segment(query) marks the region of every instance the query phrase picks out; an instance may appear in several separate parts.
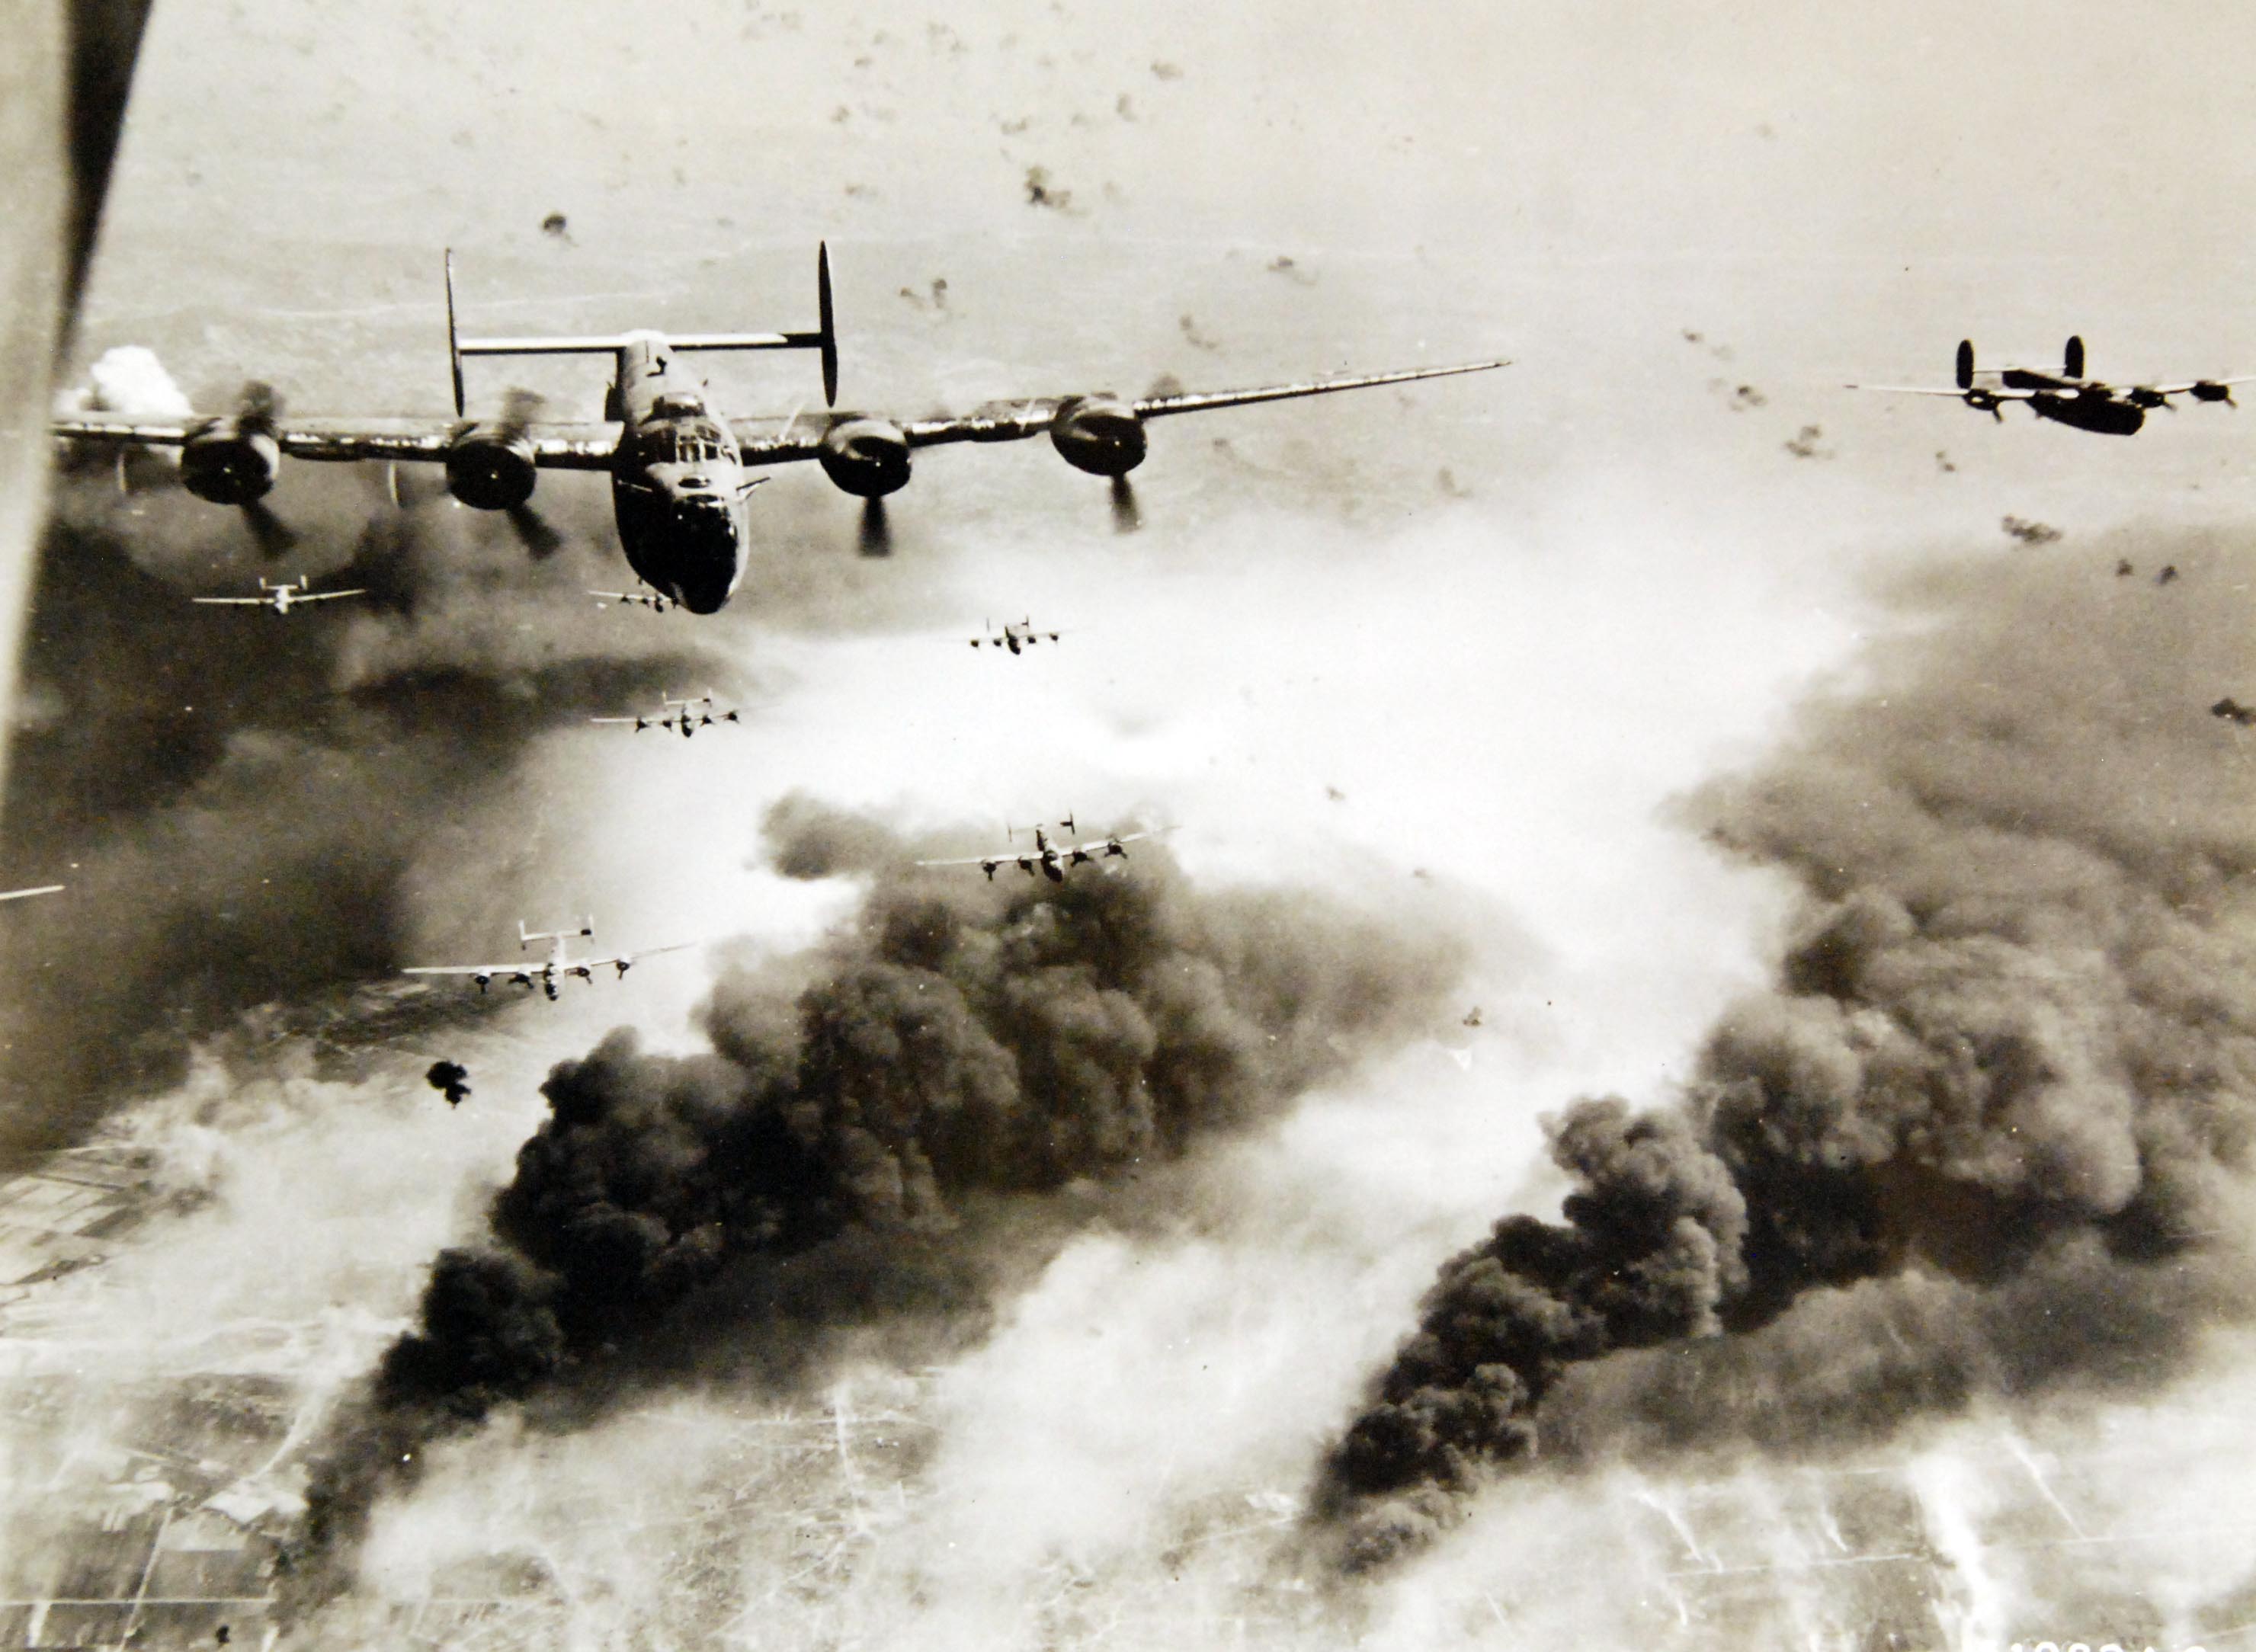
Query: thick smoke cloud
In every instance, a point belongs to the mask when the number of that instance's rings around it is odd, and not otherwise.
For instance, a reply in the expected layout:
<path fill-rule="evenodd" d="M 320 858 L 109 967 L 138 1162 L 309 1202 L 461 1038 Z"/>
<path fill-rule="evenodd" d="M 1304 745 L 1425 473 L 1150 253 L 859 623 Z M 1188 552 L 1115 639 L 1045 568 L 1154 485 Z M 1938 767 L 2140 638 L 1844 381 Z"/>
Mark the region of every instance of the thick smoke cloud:
<path fill-rule="evenodd" d="M 875 874 L 860 907 L 814 958 L 723 976 L 702 1011 L 709 1052 L 659 1056 L 624 1029 L 552 1072 L 543 1089 L 551 1111 L 492 1206 L 489 1241 L 436 1259 L 417 1328 L 395 1346 L 375 1376 L 370 1406 L 330 1448 L 313 1499 L 315 1543 L 349 1541 L 384 1484 L 413 1474 L 419 1445 L 513 1399 L 614 1397 L 717 1343 L 781 1337 L 809 1344 L 867 1314 L 976 1309 L 980 1267 L 966 1253 L 1030 1243 L 1018 1219 L 1006 1245 L 988 1217 L 1000 1203 L 1039 1217 L 1063 1191 L 1109 1184 L 1132 1205 L 1132 1182 L 1216 1135 L 1255 1123 L 1435 1016 L 1461 963 L 1456 946 L 1301 893 L 1199 893 L 1161 850 L 1139 851 L 1124 874 L 1082 871 L 1060 886 L 922 873 L 877 826 L 793 798 L 770 815 L 775 861 L 805 874 L 857 863 Z M 814 1266 L 828 1289 L 795 1288 L 793 1264 Z M 770 1347 L 753 1357 L 780 1372 L 792 1357 Z"/>
<path fill-rule="evenodd" d="M 1468 1492 L 1535 1459 L 1744 1442 L 1794 1452 L 1871 1439 L 1916 1415 L 2069 1382 L 2151 1382 L 2179 1367 L 2204 1324 L 2249 1310 L 2247 1258 L 2230 1240 L 2256 1121 L 2256 826 L 2229 733 L 2202 714 L 2203 693 L 2242 650 L 2251 618 L 2245 559 L 2217 554 L 2191 602 L 2102 582 L 2009 570 L 1938 577 L 1905 594 L 1926 625 L 1873 659 L 1863 692 L 1821 707 L 1780 760 L 1699 798 L 1694 812 L 1727 848 L 1788 873 L 1803 893 L 1802 919 L 1773 990 L 1736 1006 L 1710 1034 L 1681 1101 L 1641 1114 L 1617 1098 L 1580 1100 L 1547 1125 L 1552 1160 L 1570 1182 L 1561 1223 L 1514 1214 L 1442 1269 L 1407 1340 L 1324 1466 L 1318 1502 L 1350 1568 L 1378 1562 L 1456 1516 Z"/>

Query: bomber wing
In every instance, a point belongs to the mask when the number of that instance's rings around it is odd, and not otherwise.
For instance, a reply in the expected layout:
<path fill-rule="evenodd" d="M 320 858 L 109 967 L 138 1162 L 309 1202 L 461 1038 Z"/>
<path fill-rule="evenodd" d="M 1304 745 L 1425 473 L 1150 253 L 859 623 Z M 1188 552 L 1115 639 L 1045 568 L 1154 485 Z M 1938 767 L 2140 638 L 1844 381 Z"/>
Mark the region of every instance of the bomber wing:
<path fill-rule="evenodd" d="M 1059 846 L 1059 853 L 1068 858 L 1084 857 L 1096 858 L 1113 853 L 1121 846 L 1156 836 L 1173 828 L 1164 827 L 1106 836 L 1068 846 Z"/>
<path fill-rule="evenodd" d="M 1476 362 L 1309 380 L 1280 385 L 1222 391 L 1168 394 L 1127 399 L 1125 404 L 1142 419 L 1491 370 L 1510 364 L 1505 358 Z M 899 422 L 899 429 L 912 448 L 957 441 L 997 442 L 1027 439 L 1047 432 L 1061 412 L 1089 398 L 1082 397 L 1041 397 L 988 403 L 967 415 L 945 415 Z M 758 466 L 820 458 L 825 435 L 836 425 L 862 415 L 801 412 L 783 419 L 748 418 L 730 421 L 745 463 Z"/>
<path fill-rule="evenodd" d="M 2131 388 L 2147 390 L 2156 395 L 2166 397 L 2195 392 L 2211 389 L 2223 390 L 2235 385 L 2256 383 L 2256 374 L 2211 379 L 2202 379 L 2161 384 L 2135 386 Z"/>
<path fill-rule="evenodd" d="M 313 460 L 444 461 L 451 443 L 482 421 L 462 418 L 377 418 L 363 419 L 287 418 L 264 425 L 286 455 Z M 570 423 L 538 421 L 511 426 L 531 446 L 535 463 L 546 468 L 607 470 L 621 438 L 621 424 L 605 421 Z M 154 419 L 94 417 L 54 419 L 50 425 L 53 436 L 74 440 L 112 445 L 181 446 L 221 422 L 217 415 Z"/>
<path fill-rule="evenodd" d="M 1851 383 L 1844 386 L 1851 390 L 1952 397 L 1956 399 L 1991 400 L 1999 401 L 2032 399 L 2040 393 L 2034 390 L 1999 389 L 1980 385 L 1969 389 L 1857 383 Z"/>
<path fill-rule="evenodd" d="M 1505 359 L 1470 363 L 1303 381 L 1288 384 L 1231 390 L 1160 395 L 1131 399 L 1127 404 L 1141 419 L 1497 369 L 1510 363 Z M 968 416 L 935 418 L 904 423 L 902 430 L 912 447 L 959 440 L 996 441 L 1024 439 L 1047 432 L 1060 412 L 1082 397 L 1040 397 L 1015 403 L 990 404 Z"/>
<path fill-rule="evenodd" d="M 690 949 L 701 943 L 687 942 L 640 949 L 611 956 L 568 960 L 562 969 L 567 973 L 614 967 L 622 975 L 631 966 L 645 958 Z"/>

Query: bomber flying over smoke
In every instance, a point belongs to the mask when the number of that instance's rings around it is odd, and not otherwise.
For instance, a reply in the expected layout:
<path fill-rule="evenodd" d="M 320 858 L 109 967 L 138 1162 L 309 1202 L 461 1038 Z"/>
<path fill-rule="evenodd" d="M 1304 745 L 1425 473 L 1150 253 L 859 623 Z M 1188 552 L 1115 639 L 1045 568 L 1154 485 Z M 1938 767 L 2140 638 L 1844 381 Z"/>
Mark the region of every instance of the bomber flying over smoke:
<path fill-rule="evenodd" d="M 590 719 L 591 723 L 607 725 L 631 725 L 637 733 L 652 727 L 677 730 L 685 740 L 693 736 L 697 728 L 712 726 L 717 721 L 740 723 L 739 713 L 733 709 L 716 712 L 713 694 L 709 691 L 701 697 L 662 697 L 662 710 L 650 716 L 597 717 Z"/>
<path fill-rule="evenodd" d="M 441 462 L 453 497 L 478 510 L 524 512 L 542 467 L 603 472 L 611 475 L 616 524 L 627 562 L 648 585 L 693 612 L 712 614 L 730 601 L 744 573 L 747 494 L 766 478 L 746 475 L 751 467 L 814 460 L 840 489 L 866 500 L 863 545 L 878 555 L 886 551 L 882 499 L 907 483 L 914 448 L 955 441 L 1002 442 L 1044 434 L 1075 468 L 1115 480 L 1117 505 L 1126 475 L 1146 458 L 1145 421 L 1158 417 L 1491 369 L 1503 360 L 1316 380 L 1241 390 L 1123 397 L 1108 392 L 991 403 L 965 416 L 902 420 L 835 410 L 838 365 L 827 246 L 818 250 L 818 328 L 807 332 L 667 334 L 650 328 L 600 335 L 460 338 L 455 328 L 451 253 L 447 260 L 447 311 L 455 418 L 286 418 L 270 391 L 247 395 L 235 414 L 152 419 L 88 417 L 55 420 L 53 433 L 70 441 L 180 446 L 182 484 L 203 499 L 253 510 L 273 485 L 281 459 Z M 466 417 L 463 356 L 610 354 L 616 363 L 601 422 L 569 423 L 533 418 L 527 398 L 514 397 L 496 418 Z M 811 349 L 820 352 L 826 411 L 778 418 L 726 418 L 712 410 L 706 384 L 679 359 L 687 351 Z"/>
<path fill-rule="evenodd" d="M 2025 403 L 2034 416 L 2097 433 L 2133 435 L 2142 427 L 2148 410 L 2175 407 L 2171 398 L 2183 395 L 2198 401 L 2234 404 L 2231 387 L 2256 381 L 2256 376 L 2197 379 L 2153 384 L 2114 384 L 2085 376 L 2085 348 L 2080 335 L 2067 339 L 2061 371 L 2020 367 L 1978 370 L 1971 341 L 1961 341 L 1956 355 L 1955 388 L 1851 384 L 1846 388 L 1909 394 L 1952 397 L 2002 421 L 2002 405 L 2009 402 Z"/>
<path fill-rule="evenodd" d="M 580 929 L 554 931 L 530 931 L 519 922 L 521 952 L 538 940 L 551 942 L 548 956 L 538 966 L 521 962 L 484 965 L 417 967 L 403 969 L 402 974 L 416 975 L 469 975 L 483 994 L 497 976 L 529 988 L 538 986 L 553 1002 L 559 998 L 559 981 L 570 975 L 592 983 L 595 969 L 613 967 L 620 978 L 641 958 L 687 949 L 695 943 L 683 943 L 602 957 L 575 958 L 570 955 L 569 944 L 575 938 L 594 936 L 594 917 L 589 917 Z"/>
<path fill-rule="evenodd" d="M 259 596 L 197 596 L 190 600 L 202 605 L 254 606 L 268 608 L 278 614 L 288 614 L 293 607 L 310 602 L 367 594 L 364 589 L 353 588 L 317 592 L 311 590 L 309 577 L 301 574 L 298 580 L 271 586 L 262 575 L 259 579 Z"/>
<path fill-rule="evenodd" d="M 1012 850 L 1000 854 L 918 861 L 918 866 L 931 868 L 978 865 L 991 882 L 1000 866 L 1014 864 L 1031 876 L 1038 873 L 1059 883 L 1071 867 L 1114 858 L 1126 859 L 1125 844 L 1160 834 L 1163 828 L 1117 834 L 1075 843 L 1053 842 L 1043 826 L 1032 826 L 1035 847 L 1033 851 Z M 1068 834 L 1078 832 L 1074 818 L 1069 815 L 1057 824 Z M 1018 828 L 1006 826 L 1006 834 L 1014 840 Z"/>
<path fill-rule="evenodd" d="M 599 599 L 598 607 L 607 607 L 612 602 L 650 607 L 653 612 L 664 613 L 675 605 L 672 598 L 661 593 L 649 592 L 620 592 L 591 590 L 588 594 Z"/>
<path fill-rule="evenodd" d="M 984 645 L 996 650 L 1005 649 L 1015 656 L 1045 640 L 1057 643 L 1062 632 L 1035 628 L 1029 617 L 1016 622 L 1006 622 L 999 629 L 985 621 L 986 633 L 982 636 L 969 639 L 969 645 L 976 650 Z"/>

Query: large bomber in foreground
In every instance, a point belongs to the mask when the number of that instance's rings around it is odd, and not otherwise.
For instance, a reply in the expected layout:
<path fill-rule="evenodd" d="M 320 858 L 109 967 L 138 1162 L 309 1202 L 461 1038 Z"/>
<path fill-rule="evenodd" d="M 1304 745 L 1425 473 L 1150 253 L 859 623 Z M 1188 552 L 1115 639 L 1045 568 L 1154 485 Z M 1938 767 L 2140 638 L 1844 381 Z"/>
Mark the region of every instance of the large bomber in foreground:
<path fill-rule="evenodd" d="M 542 467 L 609 472 L 619 538 L 630 566 L 656 592 L 696 614 L 718 611 L 741 583 L 749 535 L 744 501 L 762 480 L 751 468 L 812 460 L 840 489 L 868 501 L 864 547 L 883 550 L 882 499 L 907 483 L 913 449 L 954 441 L 1001 442 L 1046 433 L 1069 465 L 1118 482 L 1146 458 L 1145 421 L 1157 417 L 1496 369 L 1502 360 L 1316 380 L 1250 390 L 1124 398 L 1110 392 L 990 404 L 968 415 L 905 420 L 836 410 L 837 357 L 827 247 L 818 250 L 818 328 L 800 333 L 668 334 L 648 329 L 601 335 L 462 339 L 455 333 L 451 255 L 448 262 L 447 306 L 455 418 L 286 418 L 264 386 L 250 387 L 235 414 L 156 419 L 78 418 L 54 421 L 55 435 L 78 442 L 180 446 L 182 484 L 202 498 L 252 511 L 272 486 L 284 454 L 315 460 L 429 461 L 444 465 L 449 493 L 477 510 L 524 512 Z M 610 354 L 616 363 L 602 421 L 572 423 L 538 419 L 532 398 L 511 396 L 498 418 L 466 417 L 463 356 Z M 710 407 L 707 385 L 680 359 L 685 351 L 816 349 L 821 355 L 826 410 L 780 418 L 725 418 Z"/>

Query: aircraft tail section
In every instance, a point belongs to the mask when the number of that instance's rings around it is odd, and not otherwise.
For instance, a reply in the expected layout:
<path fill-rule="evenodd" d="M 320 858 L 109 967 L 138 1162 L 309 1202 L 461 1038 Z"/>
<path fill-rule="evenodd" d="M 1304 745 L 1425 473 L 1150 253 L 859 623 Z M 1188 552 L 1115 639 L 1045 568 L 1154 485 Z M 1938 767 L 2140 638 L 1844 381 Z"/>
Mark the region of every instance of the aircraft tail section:
<path fill-rule="evenodd" d="M 818 327 L 813 331 L 755 334 L 716 333 L 669 335 L 668 342 L 677 350 L 814 349 L 819 352 L 827 406 L 835 403 L 838 364 L 831 282 L 826 243 L 818 243 L 817 275 Z"/>
<path fill-rule="evenodd" d="M 532 931 L 521 918 L 518 924 L 521 950 L 533 942 L 578 938 L 592 937 L 594 933 L 594 920 L 591 914 L 579 929 L 553 931 Z"/>
<path fill-rule="evenodd" d="M 813 331 L 757 333 L 704 333 L 667 336 L 664 342 L 675 350 L 814 349 L 820 353 L 826 404 L 835 404 L 838 361 L 827 243 L 819 243 L 817 272 L 818 328 Z M 448 249 L 444 261 L 448 335 L 453 393 L 457 418 L 464 416 L 465 390 L 462 362 L 464 356 L 582 354 L 614 354 L 645 334 L 565 335 L 464 338 L 459 334 L 454 292 L 452 252 Z"/>

